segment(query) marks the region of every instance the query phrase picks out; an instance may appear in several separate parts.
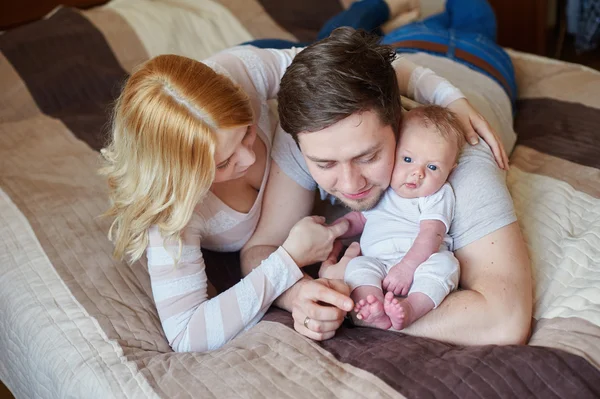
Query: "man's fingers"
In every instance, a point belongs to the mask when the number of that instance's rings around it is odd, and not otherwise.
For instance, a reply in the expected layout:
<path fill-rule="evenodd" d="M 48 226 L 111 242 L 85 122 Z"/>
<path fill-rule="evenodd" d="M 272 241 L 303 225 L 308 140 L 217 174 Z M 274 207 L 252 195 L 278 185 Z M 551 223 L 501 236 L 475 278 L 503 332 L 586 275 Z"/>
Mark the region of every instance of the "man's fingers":
<path fill-rule="evenodd" d="M 323 224 L 324 224 L 326 220 L 325 217 L 316 215 L 312 215 L 314 216 L 307 216 L 310 218 L 315 222 L 322 225 Z"/>
<path fill-rule="evenodd" d="M 345 268 L 350 260 L 360 255 L 360 247 L 357 242 L 353 242 L 347 249 L 343 257 L 338 261 L 339 254 L 343 248 L 343 245 L 340 241 L 336 240 L 333 245 L 333 249 L 327 259 L 322 263 L 321 267 L 327 266 L 331 266 L 338 263 L 338 267 L 345 269 Z"/>
<path fill-rule="evenodd" d="M 360 246 L 358 242 L 354 241 L 350 245 L 346 250 L 343 257 L 348 258 L 348 260 L 349 260 L 354 258 L 360 255 Z"/>
<path fill-rule="evenodd" d="M 298 307 L 293 314 L 294 318 L 297 319 L 301 318 L 303 320 L 296 320 L 303 322 L 307 315 L 311 319 L 321 321 L 337 321 L 341 323 L 345 315 L 345 311 L 333 306 L 322 305 L 308 300 L 300 303 Z"/>
<path fill-rule="evenodd" d="M 339 320 L 331 321 L 325 321 L 309 318 L 306 324 L 309 330 L 318 333 L 326 333 L 335 332 L 340 326 L 343 321 L 343 318 Z M 302 320 L 303 326 L 305 319 Z"/>
<path fill-rule="evenodd" d="M 343 248 L 343 244 L 339 240 L 335 240 L 333 246 L 333 247 L 329 255 L 326 260 L 322 263 L 321 267 L 325 267 L 330 266 L 336 263 L 337 263 L 338 258 Z"/>
<path fill-rule="evenodd" d="M 319 287 L 315 287 L 311 297 L 315 302 L 320 302 L 334 306 L 345 311 L 350 311 L 353 307 L 353 301 L 349 296 L 341 293 L 335 289 L 340 287 L 338 280 L 329 280 L 325 279 L 315 281 L 316 284 L 319 284 Z M 342 285 L 345 283 L 340 281 Z"/>
<path fill-rule="evenodd" d="M 338 308 L 334 306 L 328 306 L 320 305 L 312 302 L 303 307 L 304 311 L 309 318 L 322 321 L 335 321 L 343 319 L 345 311 Z"/>
<path fill-rule="evenodd" d="M 342 294 L 348 296 L 350 295 L 350 288 L 343 280 L 329 279 L 327 281 L 330 287 Z M 354 306 L 354 304 L 351 305 Z"/>
<path fill-rule="evenodd" d="M 341 219 L 340 221 L 336 223 L 331 225 L 328 227 L 334 236 L 336 238 L 344 234 L 348 229 L 350 225 L 349 221 L 346 219 Z"/>
<path fill-rule="evenodd" d="M 315 332 L 311 330 L 304 327 L 303 323 L 298 323 L 300 322 L 295 321 L 294 325 L 294 329 L 299 333 L 309 338 L 317 341 L 321 341 L 326 340 L 332 338 L 335 334 L 335 330 L 323 333 L 319 332 Z"/>

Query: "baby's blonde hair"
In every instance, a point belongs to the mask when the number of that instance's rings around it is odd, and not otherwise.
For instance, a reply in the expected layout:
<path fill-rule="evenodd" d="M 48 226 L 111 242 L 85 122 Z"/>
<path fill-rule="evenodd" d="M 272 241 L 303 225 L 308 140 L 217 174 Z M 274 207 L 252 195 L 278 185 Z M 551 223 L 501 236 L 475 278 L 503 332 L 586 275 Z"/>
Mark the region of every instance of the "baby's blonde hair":
<path fill-rule="evenodd" d="M 160 55 L 139 66 L 127 81 L 117 101 L 114 109 L 111 142 L 102 152 L 107 164 L 99 172 L 107 177 L 111 205 L 105 215 L 115 217 L 108 235 L 115 245 L 114 256 L 119 259 L 126 257 L 133 262 L 140 258 L 148 244 L 148 229 L 153 225 L 157 225 L 163 237 L 181 241 L 180 233 L 190 220 L 195 207 L 207 193 L 213 183 L 216 167 L 214 158 L 217 129 L 227 129 L 253 124 L 253 113 L 248 96 L 228 78 L 218 74 L 202 63 L 185 57 L 173 55 Z"/>
<path fill-rule="evenodd" d="M 456 158 L 458 159 L 466 142 L 463 128 L 458 118 L 455 113 L 443 107 L 435 105 L 427 105 L 414 108 L 404 116 L 402 124 L 403 127 L 410 123 L 415 122 L 421 123 L 426 128 L 434 127 L 441 137 L 450 142 L 456 143 L 457 149 L 457 154 Z"/>

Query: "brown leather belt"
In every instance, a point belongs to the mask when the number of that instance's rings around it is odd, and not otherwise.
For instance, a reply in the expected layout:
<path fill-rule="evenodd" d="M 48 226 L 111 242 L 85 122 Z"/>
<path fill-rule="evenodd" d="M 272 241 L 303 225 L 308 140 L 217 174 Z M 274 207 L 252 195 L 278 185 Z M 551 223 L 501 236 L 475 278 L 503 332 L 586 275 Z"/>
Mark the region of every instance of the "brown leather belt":
<path fill-rule="evenodd" d="M 509 95 L 509 97 L 512 97 L 512 91 L 509 84 L 502 74 L 488 62 L 466 51 L 456 48 L 455 48 L 454 53 L 455 57 L 485 71 L 498 80 Z M 442 54 L 447 54 L 449 49 L 448 45 L 419 40 L 406 40 L 389 44 L 393 47 L 399 49 L 403 48 L 430 51 Z"/>

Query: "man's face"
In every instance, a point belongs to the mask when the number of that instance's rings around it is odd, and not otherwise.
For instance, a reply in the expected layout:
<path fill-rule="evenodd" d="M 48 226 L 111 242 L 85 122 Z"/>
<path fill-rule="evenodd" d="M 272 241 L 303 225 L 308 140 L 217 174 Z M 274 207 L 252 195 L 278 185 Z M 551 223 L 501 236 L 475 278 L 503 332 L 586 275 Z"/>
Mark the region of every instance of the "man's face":
<path fill-rule="evenodd" d="M 312 177 L 325 191 L 341 200 L 344 204 L 353 210 L 361 211 L 369 209 L 376 205 L 384 191 L 388 188 L 394 164 L 395 150 L 395 137 L 392 127 L 383 125 L 378 115 L 372 111 L 367 111 L 356 113 L 321 131 L 300 133 L 298 141 Z"/>

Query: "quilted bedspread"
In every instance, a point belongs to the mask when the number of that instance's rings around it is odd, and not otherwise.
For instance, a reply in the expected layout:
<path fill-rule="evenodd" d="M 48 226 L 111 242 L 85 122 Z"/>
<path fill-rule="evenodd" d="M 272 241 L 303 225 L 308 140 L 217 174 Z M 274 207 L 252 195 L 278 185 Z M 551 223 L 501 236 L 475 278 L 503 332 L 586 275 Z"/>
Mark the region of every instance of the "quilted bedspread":
<path fill-rule="evenodd" d="M 520 91 L 515 126 L 518 138 L 507 180 L 531 257 L 535 286 L 533 331 L 528 345 L 462 347 L 390 332 L 344 325 L 334 339 L 318 344 L 295 333 L 289 313 L 271 308 L 264 321 L 212 353 L 173 353 L 167 344 L 152 299 L 148 275 L 143 261 L 128 266 L 111 258 L 112 246 L 106 237 L 110 221 L 98 217 L 107 207 L 106 184 L 96 173 L 100 162 L 99 149 L 106 143 L 109 109 L 131 68 L 157 54 L 177 53 L 201 60 L 224 48 L 255 38 L 313 39 L 322 23 L 349 2 L 334 0 L 306 0 L 283 5 L 277 0 L 128 0 L 85 11 L 61 8 L 46 19 L 0 34 L 0 378 L 18 398 L 260 398 L 470 398 L 600 398 L 600 73 L 583 67 L 511 51 Z M 207 254 L 209 277 L 220 290 L 239 280 L 238 254 Z"/>

